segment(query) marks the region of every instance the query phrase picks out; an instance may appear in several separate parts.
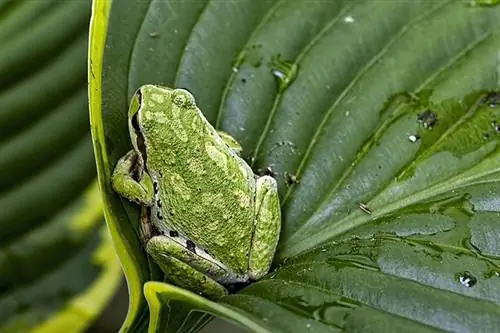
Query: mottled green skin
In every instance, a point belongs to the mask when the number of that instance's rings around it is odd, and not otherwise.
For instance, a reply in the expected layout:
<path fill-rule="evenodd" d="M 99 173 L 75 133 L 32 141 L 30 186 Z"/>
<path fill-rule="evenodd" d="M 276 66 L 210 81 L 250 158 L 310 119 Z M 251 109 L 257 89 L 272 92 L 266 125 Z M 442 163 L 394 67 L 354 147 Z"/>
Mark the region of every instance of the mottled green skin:
<path fill-rule="evenodd" d="M 187 94 L 183 94 L 187 102 L 185 106 L 178 106 L 162 93 L 163 103 L 154 103 L 152 95 L 157 88 L 149 86 L 141 89 L 143 100 L 149 100 L 138 112 L 139 122 L 142 126 L 142 132 L 146 140 L 147 170 L 153 180 L 158 182 L 161 195 L 164 199 L 162 211 L 166 219 L 153 223 L 160 227 L 168 219 L 168 223 L 173 229 L 184 233 L 187 238 L 196 240 L 196 245 L 209 249 L 212 255 L 222 261 L 236 272 L 242 274 L 246 273 L 251 242 L 250 236 L 254 222 L 254 202 L 255 182 L 252 170 L 244 163 L 236 163 L 240 158 L 230 150 L 220 138 L 204 117 L 193 116 L 193 113 L 201 113 Z M 160 129 L 157 122 L 165 116 L 166 125 Z M 206 159 L 208 149 L 213 151 L 213 159 Z M 166 154 L 150 154 L 150 148 Z M 234 251 L 226 251 L 229 247 Z"/>
<path fill-rule="evenodd" d="M 169 256 L 173 256 L 160 264 L 168 274 L 173 275 L 176 282 L 181 281 L 184 274 L 192 277 L 192 283 L 183 284 L 192 289 L 193 283 L 199 287 L 193 289 L 207 289 L 202 284 L 195 282 L 204 280 L 203 274 L 208 274 L 208 278 L 223 283 L 241 282 L 262 277 L 269 269 L 278 240 L 281 220 L 279 202 L 275 180 L 267 175 L 256 179 L 250 167 L 237 154 L 240 148 L 236 141 L 227 134 L 220 135 L 209 123 L 197 107 L 193 97 L 185 90 L 146 85 L 140 88 L 133 98 L 129 112 L 129 126 L 134 151 L 125 156 L 118 164 L 113 175 L 113 187 L 121 194 L 129 199 L 151 207 L 150 221 L 163 235 L 154 237 L 148 246 L 148 252 L 158 261 Z M 169 240 L 168 233 L 173 230 L 196 244 L 197 253 L 180 248 Z M 133 162 L 142 175 L 139 180 L 132 179 L 130 170 Z M 198 258 L 202 249 L 207 250 L 212 259 Z M 175 273 L 168 272 L 167 266 L 176 265 Z"/>

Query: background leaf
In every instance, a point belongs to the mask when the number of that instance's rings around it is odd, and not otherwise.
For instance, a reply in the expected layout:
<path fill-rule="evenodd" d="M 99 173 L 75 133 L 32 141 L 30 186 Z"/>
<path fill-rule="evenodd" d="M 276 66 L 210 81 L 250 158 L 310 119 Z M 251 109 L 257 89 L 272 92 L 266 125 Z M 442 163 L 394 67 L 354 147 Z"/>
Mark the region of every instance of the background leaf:
<path fill-rule="evenodd" d="M 112 228 L 116 228 L 115 241 L 124 244 L 122 256 L 132 267 L 136 304 L 143 306 L 140 284 L 155 276 L 136 239 L 137 235 L 137 207 L 117 197 L 109 188 L 109 174 L 118 158 L 131 148 L 125 123 L 128 102 L 133 92 L 144 83 L 187 88 L 194 94 L 201 109 L 213 125 L 233 135 L 244 147 L 243 155 L 257 173 L 271 173 L 278 180 L 283 212 L 283 227 L 274 271 L 266 278 L 216 304 L 200 302 L 167 285 L 150 287 L 151 296 L 186 300 L 194 308 L 215 313 L 245 326 L 240 314 L 268 332 L 316 331 L 380 332 L 419 331 L 494 332 L 499 324 L 497 221 L 500 208 L 498 181 L 499 98 L 494 89 L 499 89 L 500 7 L 471 6 L 469 2 L 429 1 L 396 2 L 364 1 L 192 1 L 131 1 L 100 5 L 109 11 L 100 18 L 108 31 L 100 30 L 101 42 L 93 51 L 102 56 L 100 64 L 93 63 L 96 76 L 93 121 L 99 147 L 97 151 Z M 156 302 L 151 308 L 154 327 L 162 326 L 155 314 L 170 303 Z M 130 322 L 144 321 L 144 311 L 137 310 L 128 317 Z"/>
<path fill-rule="evenodd" d="M 83 332 L 94 321 L 115 291 L 121 279 L 120 269 L 111 242 L 103 226 L 102 204 L 95 178 L 95 168 L 88 123 L 88 105 L 86 79 L 87 30 L 90 14 L 90 3 L 85 1 L 0 1 L 0 122 L 0 332 Z"/>

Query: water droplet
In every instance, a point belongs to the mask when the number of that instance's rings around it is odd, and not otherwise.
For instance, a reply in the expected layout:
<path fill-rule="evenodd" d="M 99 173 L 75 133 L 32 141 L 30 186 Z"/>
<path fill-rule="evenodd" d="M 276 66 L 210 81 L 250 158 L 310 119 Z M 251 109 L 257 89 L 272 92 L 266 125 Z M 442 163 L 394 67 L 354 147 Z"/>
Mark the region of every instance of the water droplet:
<path fill-rule="evenodd" d="M 288 185 L 299 184 L 300 182 L 297 177 L 296 175 L 288 173 L 289 172 L 285 171 L 284 175 Z"/>
<path fill-rule="evenodd" d="M 350 111 L 345 111 L 344 115 L 346 116 L 344 117 L 349 117 L 350 113 Z"/>
<path fill-rule="evenodd" d="M 489 139 L 490 135 L 489 133 L 485 132 L 484 134 L 483 132 L 483 137 L 485 140 Z"/>
<path fill-rule="evenodd" d="M 344 17 L 344 22 L 347 23 L 354 23 L 355 20 L 354 19 L 352 16 L 348 16 Z"/>
<path fill-rule="evenodd" d="M 491 121 L 491 125 L 496 132 L 500 132 L 500 125 L 496 120 L 492 122 Z"/>
<path fill-rule="evenodd" d="M 150 37 L 155 38 L 161 35 L 160 34 L 159 32 L 150 32 L 149 35 Z"/>
<path fill-rule="evenodd" d="M 413 143 L 417 142 L 420 138 L 420 136 L 415 134 L 416 135 L 409 135 L 408 137 L 409 141 Z"/>
<path fill-rule="evenodd" d="M 423 127 L 427 129 L 432 129 L 432 128 L 436 123 L 438 119 L 436 114 L 429 110 L 427 110 L 423 112 L 419 114 L 418 113 L 417 120 L 418 122 L 423 124 Z"/>
<path fill-rule="evenodd" d="M 476 277 L 472 275 L 472 273 L 468 271 L 465 271 L 458 274 L 457 275 L 459 282 L 463 285 L 467 287 L 471 287 L 475 286 L 477 282 L 477 278 Z"/>
<path fill-rule="evenodd" d="M 232 67 L 232 71 L 235 73 L 236 73 L 240 70 L 236 67 Z"/>
<path fill-rule="evenodd" d="M 277 79 L 278 87 L 278 92 L 281 93 L 288 88 L 295 78 L 298 70 L 298 65 L 290 61 L 282 59 L 280 55 L 273 57 L 273 58 L 270 64 L 271 70 L 272 75 Z"/>

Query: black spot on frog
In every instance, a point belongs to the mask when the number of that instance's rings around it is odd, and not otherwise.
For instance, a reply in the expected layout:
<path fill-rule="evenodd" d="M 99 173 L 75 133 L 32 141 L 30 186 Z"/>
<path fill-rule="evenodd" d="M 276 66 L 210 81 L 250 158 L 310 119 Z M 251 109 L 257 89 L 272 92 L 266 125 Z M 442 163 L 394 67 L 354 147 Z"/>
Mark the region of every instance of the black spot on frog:
<path fill-rule="evenodd" d="M 187 240 L 186 242 L 186 246 L 188 250 L 193 251 L 191 252 L 196 253 L 196 249 L 194 248 L 196 248 L 195 244 L 191 240 Z"/>

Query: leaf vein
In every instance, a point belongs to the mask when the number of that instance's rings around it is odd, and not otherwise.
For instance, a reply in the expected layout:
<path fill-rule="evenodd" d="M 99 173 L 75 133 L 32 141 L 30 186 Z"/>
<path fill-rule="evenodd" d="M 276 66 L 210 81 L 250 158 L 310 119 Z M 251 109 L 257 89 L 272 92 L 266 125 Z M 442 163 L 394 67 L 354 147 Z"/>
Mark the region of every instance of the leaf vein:
<path fill-rule="evenodd" d="M 408 30 L 416 24 L 447 4 L 447 2 L 441 2 L 439 5 L 409 21 L 404 25 L 401 28 L 381 49 L 366 65 L 362 67 L 346 87 L 339 95 L 332 105 L 325 114 L 313 136 L 303 156 L 295 173 L 299 179 L 309 159 L 310 154 L 316 145 L 319 136 L 335 108 L 347 95 L 356 84 L 378 61 L 378 60 L 388 52 L 391 45 L 402 38 Z M 284 205 L 290 196 L 295 187 L 291 185 L 285 194 L 282 205 Z M 339 179 L 339 181 L 334 185 L 334 189 L 339 187 L 342 180 L 346 177 L 345 173 L 349 173 L 354 169 L 350 167 L 346 171 Z"/>
<path fill-rule="evenodd" d="M 296 64 L 299 64 L 302 60 L 310 51 L 313 47 L 329 30 L 332 26 L 336 24 L 346 11 L 352 7 L 352 2 L 344 6 L 338 13 L 338 14 L 330 19 L 326 24 L 310 42 L 306 44 L 297 57 L 295 61 Z M 261 147 L 268 133 L 280 102 L 283 94 L 282 92 L 278 92 L 275 97 L 273 104 L 266 121 L 264 128 L 261 133 L 258 140 L 251 159 L 252 167 L 254 162 L 255 162 Z"/>
<path fill-rule="evenodd" d="M 237 57 L 238 61 L 235 63 L 235 67 L 237 67 L 243 62 L 244 58 L 242 57 L 245 53 L 250 43 L 257 34 L 264 27 L 266 23 L 268 23 L 272 16 L 280 6 L 285 0 L 278 0 L 273 6 L 269 8 L 267 12 L 249 37 L 243 48 Z M 221 100 L 217 111 L 215 128 L 219 129 L 225 102 L 226 102 L 227 96 L 230 90 L 230 86 L 236 77 L 236 73 L 232 70 L 230 75 L 226 81 L 222 94 Z"/>

